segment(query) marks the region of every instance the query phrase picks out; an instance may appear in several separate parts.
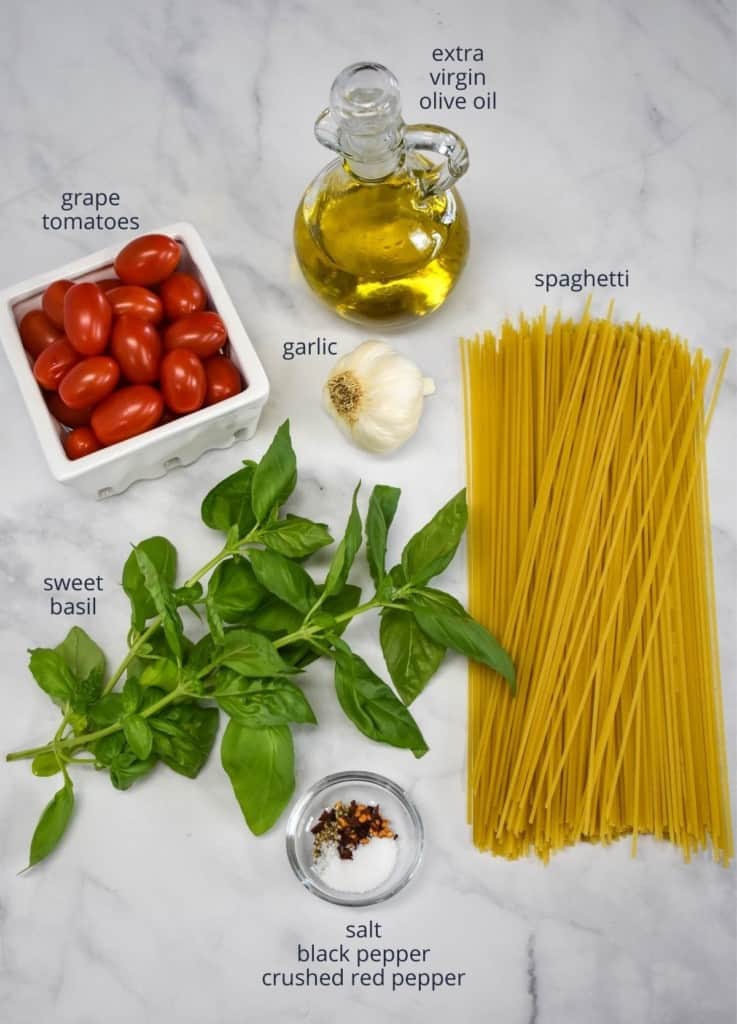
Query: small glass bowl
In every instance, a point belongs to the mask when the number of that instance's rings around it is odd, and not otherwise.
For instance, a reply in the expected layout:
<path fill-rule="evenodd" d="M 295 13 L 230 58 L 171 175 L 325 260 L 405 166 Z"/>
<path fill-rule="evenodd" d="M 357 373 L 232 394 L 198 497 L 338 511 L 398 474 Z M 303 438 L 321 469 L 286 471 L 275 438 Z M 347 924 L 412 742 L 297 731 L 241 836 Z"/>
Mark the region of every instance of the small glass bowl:
<path fill-rule="evenodd" d="M 295 805 L 287 822 L 286 845 L 288 858 L 297 877 L 306 888 L 320 898 L 335 904 L 354 907 L 374 905 L 390 898 L 400 891 L 415 874 L 421 862 L 424 842 L 424 829 L 417 809 L 406 793 L 395 783 L 386 777 L 370 772 L 341 772 L 324 777 L 312 786 Z M 324 810 L 330 808 L 338 801 L 348 803 L 352 800 L 367 804 L 379 804 L 381 812 L 397 835 L 398 855 L 392 872 L 378 887 L 359 893 L 338 891 L 327 885 L 314 869 L 313 856 L 314 837 L 311 830 Z"/>

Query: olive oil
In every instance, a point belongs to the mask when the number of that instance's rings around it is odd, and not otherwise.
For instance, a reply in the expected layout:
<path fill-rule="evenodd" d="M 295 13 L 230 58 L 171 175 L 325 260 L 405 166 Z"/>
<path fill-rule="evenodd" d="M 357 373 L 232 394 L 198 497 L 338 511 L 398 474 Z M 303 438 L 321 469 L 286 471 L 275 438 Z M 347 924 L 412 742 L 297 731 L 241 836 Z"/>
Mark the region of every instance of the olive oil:
<path fill-rule="evenodd" d="M 445 301 L 463 269 L 469 249 L 468 221 L 462 202 L 452 184 L 467 167 L 467 155 L 461 139 L 446 130 L 423 126 L 416 130 L 401 123 L 397 82 L 381 65 L 361 65 L 349 67 L 338 76 L 331 92 L 331 108 L 319 117 L 315 132 L 320 141 L 341 153 L 309 186 L 297 210 L 294 227 L 294 243 L 299 264 L 311 288 L 344 318 L 366 323 L 399 324 L 434 311 Z M 439 166 L 417 150 L 440 149 L 455 158 Z"/>

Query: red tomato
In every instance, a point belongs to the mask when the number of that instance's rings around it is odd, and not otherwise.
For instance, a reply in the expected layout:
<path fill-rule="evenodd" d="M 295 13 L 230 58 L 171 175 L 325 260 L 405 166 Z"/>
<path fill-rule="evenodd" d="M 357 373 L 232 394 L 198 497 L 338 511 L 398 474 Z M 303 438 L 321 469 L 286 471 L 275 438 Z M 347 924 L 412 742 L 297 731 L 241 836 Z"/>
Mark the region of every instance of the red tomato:
<path fill-rule="evenodd" d="M 93 411 L 91 421 L 92 428 L 98 440 L 105 445 L 116 443 L 142 433 L 154 427 L 160 420 L 163 410 L 163 400 L 159 391 L 148 385 L 133 385 L 114 392 L 101 402 Z"/>
<path fill-rule="evenodd" d="M 206 358 L 215 354 L 227 340 L 226 328 L 220 316 L 216 312 L 207 311 L 190 314 L 179 319 L 167 327 L 164 336 L 164 343 L 167 350 L 186 348 L 202 358 Z"/>
<path fill-rule="evenodd" d="M 206 404 L 211 405 L 233 396 L 241 392 L 242 386 L 240 372 L 233 362 L 225 356 L 215 356 L 206 360 L 204 364 L 207 382 L 206 399 Z"/>
<path fill-rule="evenodd" d="M 64 299 L 64 321 L 66 334 L 71 344 L 84 356 L 98 355 L 103 352 L 107 344 L 112 322 L 112 309 L 105 295 L 96 283 L 84 282 L 72 286 L 67 292 Z"/>
<path fill-rule="evenodd" d="M 73 427 L 85 426 L 89 424 L 92 409 L 88 407 L 81 409 L 74 409 L 65 404 L 59 396 L 57 392 L 51 392 L 45 396 L 46 403 L 50 413 L 57 421 L 65 426 L 75 428 Z"/>
<path fill-rule="evenodd" d="M 180 246 L 173 238 L 159 234 L 150 234 L 134 239 L 121 250 L 114 263 L 115 272 L 125 284 L 149 286 L 161 283 L 173 273 L 180 259 Z"/>
<path fill-rule="evenodd" d="M 113 288 L 121 287 L 124 283 L 117 277 L 108 277 L 95 282 L 101 289 L 105 294 Z"/>
<path fill-rule="evenodd" d="M 62 279 L 54 282 L 46 288 L 42 298 L 42 304 L 43 310 L 56 327 L 63 328 L 64 324 L 64 299 L 67 292 L 73 285 L 72 281 Z"/>
<path fill-rule="evenodd" d="M 69 370 L 59 385 L 59 395 L 63 402 L 73 409 L 83 409 L 97 404 L 114 390 L 118 383 L 121 372 L 116 361 L 108 356 L 94 356 L 82 360 Z"/>
<path fill-rule="evenodd" d="M 205 399 L 207 384 L 206 374 L 201 359 L 193 352 L 186 349 L 178 349 L 168 353 L 161 362 L 161 388 L 166 406 L 174 413 L 189 413 L 201 408 Z"/>
<path fill-rule="evenodd" d="M 201 284 L 191 275 L 181 272 L 176 272 L 161 284 L 159 291 L 167 319 L 173 320 L 192 313 L 204 310 L 207 304 L 207 296 Z"/>
<path fill-rule="evenodd" d="M 63 332 L 56 327 L 42 310 L 36 309 L 28 312 L 22 318 L 19 325 L 19 331 L 23 345 L 27 352 L 35 359 L 54 342 L 63 338 Z"/>
<path fill-rule="evenodd" d="M 162 301 L 155 293 L 141 286 L 129 285 L 124 285 L 109 289 L 106 296 L 112 308 L 114 316 L 132 316 L 146 322 L 157 323 L 162 319 L 163 313 Z"/>
<path fill-rule="evenodd" d="M 34 363 L 33 372 L 39 384 L 47 390 L 56 390 L 64 376 L 80 359 L 79 353 L 69 342 L 66 337 L 62 336 L 42 351 Z"/>
<path fill-rule="evenodd" d="M 101 445 L 92 430 L 86 426 L 82 426 L 67 433 L 62 440 L 63 445 L 68 458 L 74 460 L 101 449 Z"/>
<path fill-rule="evenodd" d="M 111 351 L 128 381 L 135 384 L 147 384 L 155 382 L 158 378 L 161 359 L 162 347 L 159 333 L 153 325 L 131 316 L 123 316 L 114 323 L 111 345 Z"/>

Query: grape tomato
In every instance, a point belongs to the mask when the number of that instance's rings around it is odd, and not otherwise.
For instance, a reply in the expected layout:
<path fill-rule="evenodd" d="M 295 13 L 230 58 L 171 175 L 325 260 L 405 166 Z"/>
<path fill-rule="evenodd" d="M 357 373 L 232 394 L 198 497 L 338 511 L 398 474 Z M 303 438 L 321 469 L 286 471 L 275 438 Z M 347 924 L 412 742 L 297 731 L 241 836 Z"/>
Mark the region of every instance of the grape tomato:
<path fill-rule="evenodd" d="M 74 460 L 101 449 L 101 445 L 94 433 L 88 426 L 81 426 L 67 433 L 62 440 L 63 447 L 68 458 Z"/>
<path fill-rule="evenodd" d="M 162 319 L 163 315 L 162 301 L 156 293 L 144 287 L 135 285 L 122 285 L 108 290 L 106 296 L 115 317 L 129 316 L 136 317 L 140 320 L 156 324 Z"/>
<path fill-rule="evenodd" d="M 131 316 L 122 316 L 114 323 L 111 344 L 111 353 L 118 363 L 124 376 L 132 384 L 147 384 L 155 382 L 158 378 L 162 351 L 162 345 L 159 333 L 153 325 Z"/>
<path fill-rule="evenodd" d="M 225 356 L 213 356 L 205 361 L 204 366 L 207 381 L 206 398 L 206 405 L 212 405 L 231 397 L 241 392 L 242 384 L 240 372 L 233 362 Z"/>
<path fill-rule="evenodd" d="M 168 409 L 178 414 L 194 412 L 204 404 L 207 386 L 206 374 L 202 362 L 194 352 L 186 349 L 177 349 L 166 354 L 161 365 L 161 388 L 165 403 Z"/>
<path fill-rule="evenodd" d="M 80 354 L 87 356 L 97 355 L 103 352 L 108 342 L 112 321 L 112 309 L 104 293 L 95 282 L 83 282 L 72 286 L 67 292 L 64 299 L 64 320 L 65 332 L 69 341 Z"/>
<path fill-rule="evenodd" d="M 224 323 L 217 313 L 210 311 L 201 311 L 180 318 L 166 328 L 164 336 L 164 342 L 166 350 L 187 349 L 204 358 L 214 355 L 223 345 L 227 339 L 227 333 Z"/>
<path fill-rule="evenodd" d="M 159 286 L 159 290 L 166 318 L 170 320 L 174 320 L 189 314 L 205 310 L 207 303 L 207 296 L 204 289 L 198 280 L 188 273 L 176 272 Z"/>
<path fill-rule="evenodd" d="M 122 441 L 142 433 L 154 427 L 160 421 L 163 411 L 163 401 L 161 393 L 150 385 L 131 385 L 114 392 L 105 399 L 94 409 L 91 419 L 91 426 L 100 443 L 107 445 Z"/>
<path fill-rule="evenodd" d="M 62 279 L 54 282 L 46 288 L 42 298 L 42 308 L 53 324 L 59 328 L 64 328 L 64 299 L 66 294 L 73 284 L 72 281 Z"/>
<path fill-rule="evenodd" d="M 79 353 L 69 342 L 66 337 L 62 337 L 51 344 L 41 352 L 34 363 L 33 372 L 38 383 L 47 390 L 56 390 L 64 376 L 80 359 Z"/>
<path fill-rule="evenodd" d="M 80 361 L 67 372 L 59 386 L 59 396 L 66 405 L 73 409 L 81 409 L 95 405 L 110 394 L 117 386 L 120 376 L 120 370 L 116 361 L 110 357 L 101 355 L 86 358 Z"/>
<path fill-rule="evenodd" d="M 114 268 L 117 275 L 125 284 L 147 286 L 159 284 L 171 275 L 177 267 L 180 257 L 180 246 L 173 238 L 159 234 L 149 234 L 132 240 L 121 250 L 114 262 Z"/>
<path fill-rule="evenodd" d="M 101 289 L 105 294 L 112 289 L 123 286 L 123 282 L 117 277 L 108 277 L 95 282 Z"/>
<path fill-rule="evenodd" d="M 22 343 L 25 349 L 34 360 L 47 348 L 54 342 L 64 338 L 63 332 L 55 326 L 44 312 L 39 309 L 28 311 L 22 318 L 18 328 Z"/>
<path fill-rule="evenodd" d="M 68 406 L 59 396 L 58 392 L 50 392 L 45 397 L 46 404 L 51 414 L 57 421 L 63 425 L 71 428 L 89 425 L 92 409 L 88 407 L 80 409 L 74 409 Z"/>

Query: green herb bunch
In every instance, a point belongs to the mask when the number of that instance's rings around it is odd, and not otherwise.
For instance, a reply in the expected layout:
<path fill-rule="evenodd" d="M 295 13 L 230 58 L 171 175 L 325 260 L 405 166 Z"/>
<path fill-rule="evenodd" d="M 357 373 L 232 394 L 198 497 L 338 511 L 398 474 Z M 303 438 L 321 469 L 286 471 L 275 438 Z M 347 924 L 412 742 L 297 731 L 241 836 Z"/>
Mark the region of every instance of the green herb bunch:
<path fill-rule="evenodd" d="M 322 656 L 333 660 L 336 695 L 345 714 L 366 737 L 423 755 L 429 749 L 408 707 L 423 690 L 450 648 L 492 667 L 515 689 L 515 672 L 509 656 L 487 630 L 471 618 L 455 598 L 428 585 L 452 560 L 468 521 L 464 490 L 457 494 L 405 545 L 399 565 L 385 570 L 386 539 L 401 495 L 398 488 L 378 484 L 371 494 L 365 526 L 366 555 L 376 592 L 366 602 L 348 577 L 364 538 L 355 489 L 345 534 L 336 547 L 323 583 L 316 583 L 303 561 L 333 541 L 326 524 L 280 512 L 297 482 L 296 460 L 286 421 L 259 463 L 249 460 L 207 494 L 200 509 L 205 525 L 225 534 L 225 546 L 183 584 L 177 585 L 177 551 L 165 537 L 152 537 L 137 543 L 124 565 L 122 583 L 132 609 L 127 653 L 116 670 L 106 678 L 106 655 L 84 630 L 74 626 L 59 647 L 30 651 L 30 671 L 37 683 L 61 709 L 61 722 L 52 740 L 43 746 L 6 755 L 9 762 L 28 758 L 36 776 L 63 775 L 63 784 L 42 814 L 31 841 L 29 867 L 52 852 L 69 826 L 75 804 L 70 769 L 83 764 L 108 772 L 114 788 L 127 789 L 159 764 L 194 779 L 205 765 L 217 736 L 221 711 L 228 718 L 221 742 L 221 760 L 249 828 L 259 835 L 276 823 L 295 787 L 292 725 L 317 722 L 298 680 L 308 665 Z M 395 693 L 341 637 L 352 618 L 372 609 L 380 609 L 380 641 Z M 182 609 L 205 616 L 209 630 L 195 643 L 185 635 Z"/>

